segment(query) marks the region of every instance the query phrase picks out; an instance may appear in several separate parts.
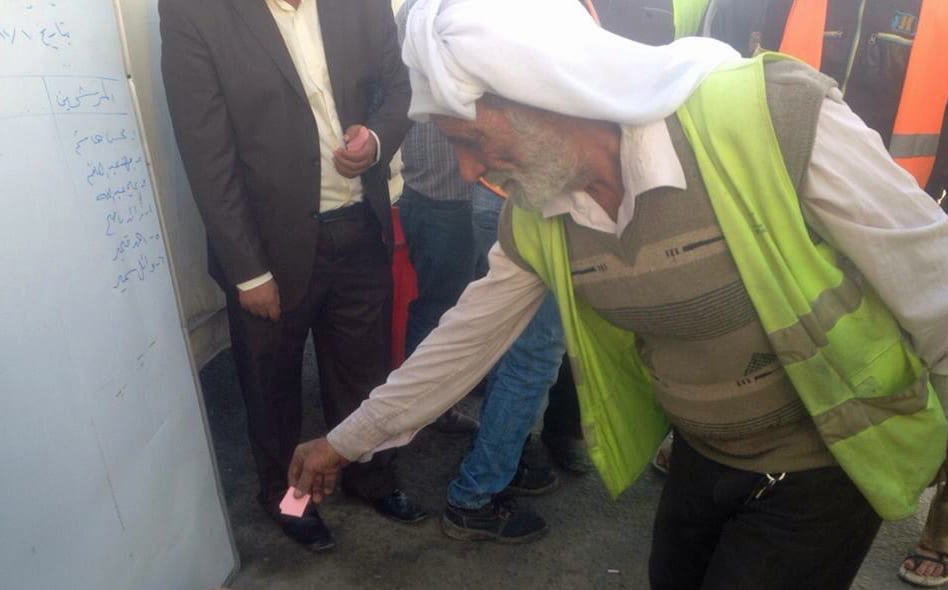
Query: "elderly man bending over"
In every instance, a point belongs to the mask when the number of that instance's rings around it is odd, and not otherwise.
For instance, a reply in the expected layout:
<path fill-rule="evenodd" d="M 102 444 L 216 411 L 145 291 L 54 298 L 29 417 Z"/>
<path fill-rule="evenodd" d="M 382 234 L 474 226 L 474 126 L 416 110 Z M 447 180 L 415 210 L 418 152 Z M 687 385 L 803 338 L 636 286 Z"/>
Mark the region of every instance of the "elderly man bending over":
<path fill-rule="evenodd" d="M 420 0 L 410 15 L 403 57 L 411 69 L 414 118 L 431 117 L 456 146 L 461 171 L 469 180 L 486 174 L 510 195 L 488 277 L 471 285 L 407 363 L 328 436 L 297 447 L 289 480 L 317 501 L 332 491 L 339 466 L 402 443 L 464 395 L 512 342 L 550 289 L 556 296 L 576 377 L 591 456 L 609 490 L 616 495 L 640 473 L 670 424 L 677 430 L 670 474 L 656 516 L 650 565 L 653 589 L 848 588 L 883 519 L 906 518 L 944 460 L 948 428 L 939 398 L 948 387 L 948 218 L 888 156 L 879 138 L 844 104 L 832 81 L 801 64 L 772 55 L 741 61 L 726 47 L 707 39 L 685 39 L 660 48 L 640 45 L 596 29 L 577 2 L 542 0 Z M 517 515 L 497 510 L 500 527 Z"/>

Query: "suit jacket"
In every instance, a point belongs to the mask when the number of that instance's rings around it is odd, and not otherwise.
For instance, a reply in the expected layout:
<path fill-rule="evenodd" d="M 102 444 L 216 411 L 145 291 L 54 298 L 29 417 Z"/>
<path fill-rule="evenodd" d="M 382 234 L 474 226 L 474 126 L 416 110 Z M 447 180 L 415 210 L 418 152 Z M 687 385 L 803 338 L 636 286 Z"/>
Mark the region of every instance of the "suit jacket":
<path fill-rule="evenodd" d="M 311 217 L 319 208 L 321 162 L 316 123 L 294 65 L 280 33 L 264 0 L 159 0 L 163 77 L 174 130 L 191 188 L 207 230 L 210 273 L 225 290 L 270 270 L 276 279 L 284 308 L 297 306 L 308 286 L 313 266 L 319 224 Z M 388 164 L 410 125 L 406 115 L 411 94 L 406 69 L 401 61 L 393 15 L 388 0 L 318 0 L 318 11 L 333 94 L 342 128 L 362 123 L 377 133 L 380 141 L 380 162 L 362 175 L 364 199 L 381 223 L 384 243 L 391 249 L 392 235 L 387 178 Z"/>

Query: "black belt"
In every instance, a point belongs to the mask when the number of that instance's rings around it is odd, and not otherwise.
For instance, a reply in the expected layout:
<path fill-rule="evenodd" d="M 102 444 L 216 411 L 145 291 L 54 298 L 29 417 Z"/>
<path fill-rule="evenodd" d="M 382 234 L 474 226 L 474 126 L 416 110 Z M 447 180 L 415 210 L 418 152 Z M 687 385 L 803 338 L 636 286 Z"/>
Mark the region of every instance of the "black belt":
<path fill-rule="evenodd" d="M 325 212 L 316 212 L 312 214 L 313 218 L 322 223 L 327 223 L 344 220 L 359 220 L 364 218 L 365 212 L 365 208 L 363 202 L 358 202 L 351 205 L 344 206 Z"/>

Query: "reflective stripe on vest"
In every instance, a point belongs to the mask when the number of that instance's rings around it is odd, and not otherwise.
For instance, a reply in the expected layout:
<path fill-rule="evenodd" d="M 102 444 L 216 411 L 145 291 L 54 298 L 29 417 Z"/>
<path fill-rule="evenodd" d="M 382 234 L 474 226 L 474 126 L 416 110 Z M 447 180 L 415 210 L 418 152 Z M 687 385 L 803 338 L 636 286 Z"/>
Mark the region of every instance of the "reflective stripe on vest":
<path fill-rule="evenodd" d="M 816 70 L 820 69 L 822 62 L 823 41 L 828 4 L 828 0 L 795 0 L 788 15 L 784 33 L 779 52 L 794 56 L 808 64 Z"/>
<path fill-rule="evenodd" d="M 765 98 L 763 60 L 775 58 L 771 53 L 751 62 L 719 69 L 703 82 L 678 114 L 691 146 L 718 222 L 761 323 L 785 371 L 832 454 L 881 517 L 895 519 L 912 515 L 920 495 L 942 463 L 948 430 L 943 411 L 923 365 L 905 341 L 895 319 L 875 292 L 861 289 L 854 278 L 848 277 L 838 255 L 826 241 L 815 246 L 808 234 L 795 189 L 784 164 Z M 740 112 L 739 130 L 721 112 Z"/>
<path fill-rule="evenodd" d="M 912 174 L 922 188 L 926 186 L 933 168 L 948 95 L 948 68 L 944 62 L 948 57 L 948 3 L 944 0 L 923 0 L 916 32 L 893 130 L 890 152 L 897 162 Z"/>
<path fill-rule="evenodd" d="M 709 0 L 673 0 L 673 18 L 675 34 L 675 39 L 688 36 L 692 36 L 697 34 L 701 25 Z"/>
<path fill-rule="evenodd" d="M 917 29 L 913 42 L 889 148 L 890 153 L 897 163 L 914 176 L 921 187 L 925 187 L 932 173 L 948 97 L 948 74 L 944 62 L 948 53 L 948 0 L 922 0 Z M 819 70 L 821 65 L 828 0 L 795 0 L 788 15 L 780 51 L 800 59 Z"/>

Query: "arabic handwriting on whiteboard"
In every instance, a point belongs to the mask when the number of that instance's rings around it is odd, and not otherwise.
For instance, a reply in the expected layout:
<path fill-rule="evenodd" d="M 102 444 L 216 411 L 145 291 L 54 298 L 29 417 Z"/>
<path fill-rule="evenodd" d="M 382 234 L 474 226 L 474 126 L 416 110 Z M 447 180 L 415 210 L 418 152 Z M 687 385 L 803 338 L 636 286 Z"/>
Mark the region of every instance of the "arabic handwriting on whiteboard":
<path fill-rule="evenodd" d="M 14 25 L 0 24 L 0 43 L 7 44 L 12 47 L 19 45 L 30 44 L 39 45 L 54 52 L 71 46 L 72 34 L 67 24 L 57 19 L 42 21 L 37 24 L 28 24 Z"/>
<path fill-rule="evenodd" d="M 109 186 L 95 195 L 95 201 L 119 201 L 131 199 L 137 200 L 141 202 L 143 198 L 143 191 L 148 185 L 148 180 L 146 176 L 136 180 L 130 180 L 122 184 Z"/>
<path fill-rule="evenodd" d="M 86 176 L 86 183 L 91 186 L 94 185 L 99 178 L 110 179 L 114 177 L 121 177 L 123 172 L 127 175 L 134 171 L 138 171 L 144 166 L 144 158 L 140 155 L 135 155 L 123 154 L 121 157 L 106 164 L 100 160 L 95 162 L 87 161 L 86 164 L 88 172 Z M 142 188 L 144 185 L 140 180 L 135 188 Z M 105 197 L 97 196 L 96 200 L 105 200 Z"/>
<path fill-rule="evenodd" d="M 105 234 L 108 238 L 117 235 L 121 226 L 133 225 L 154 214 L 154 207 L 150 202 L 146 205 L 130 205 L 124 208 L 116 209 L 108 212 L 105 218 L 106 226 Z"/>
<path fill-rule="evenodd" d="M 122 236 L 117 245 L 112 260 L 114 262 L 118 260 L 129 251 L 140 249 L 154 242 L 160 241 L 161 237 L 159 232 L 148 235 L 143 234 L 140 232 L 135 232 L 134 235 L 126 233 Z"/>
<path fill-rule="evenodd" d="M 165 257 L 162 255 L 152 258 L 142 253 L 129 269 L 117 275 L 112 289 L 123 293 L 127 290 L 130 283 L 139 282 L 144 282 L 150 274 L 154 273 L 164 265 L 166 261 Z"/>
<path fill-rule="evenodd" d="M 99 80 L 92 88 L 77 82 L 76 87 L 63 90 L 57 90 L 54 100 L 55 104 L 67 112 L 79 109 L 90 111 L 115 104 L 115 95 L 106 86 L 106 80 Z"/>
<path fill-rule="evenodd" d="M 128 131 L 126 128 L 122 127 L 114 130 L 107 130 L 102 133 L 87 134 L 81 135 L 78 130 L 74 130 L 73 135 L 74 146 L 73 149 L 76 155 L 82 155 L 85 148 L 89 145 L 98 145 L 104 142 L 110 145 L 115 143 L 122 142 L 134 141 L 137 137 L 133 131 Z"/>
<path fill-rule="evenodd" d="M 129 112 L 129 96 L 126 79 L 78 74 L 49 75 L 29 74 L 4 76 L 4 80 L 19 80 L 38 95 L 34 100 L 0 104 L 13 107 L 0 114 L 0 121 L 26 117 L 51 117 L 70 173 L 72 208 L 99 232 L 99 238 L 89 246 L 108 265 L 103 286 L 117 293 L 125 293 L 135 284 L 168 279 L 165 248 L 163 241 L 146 158 L 133 114 Z M 0 58 L 4 52 L 6 37 L 0 36 Z M 10 29 L 0 14 L 0 30 Z M 45 113 L 35 108 L 41 101 L 46 103 Z"/>

